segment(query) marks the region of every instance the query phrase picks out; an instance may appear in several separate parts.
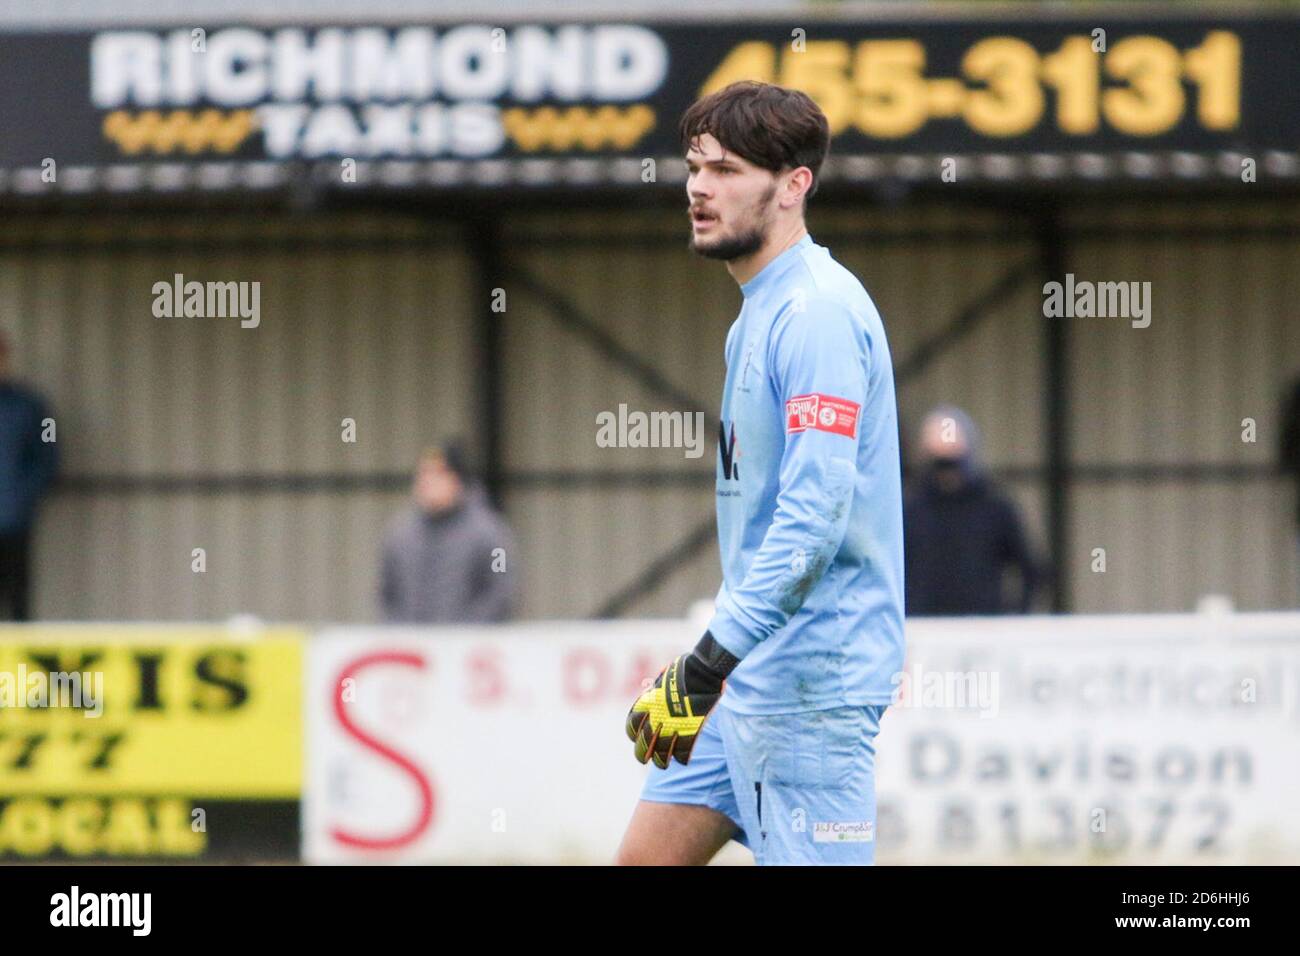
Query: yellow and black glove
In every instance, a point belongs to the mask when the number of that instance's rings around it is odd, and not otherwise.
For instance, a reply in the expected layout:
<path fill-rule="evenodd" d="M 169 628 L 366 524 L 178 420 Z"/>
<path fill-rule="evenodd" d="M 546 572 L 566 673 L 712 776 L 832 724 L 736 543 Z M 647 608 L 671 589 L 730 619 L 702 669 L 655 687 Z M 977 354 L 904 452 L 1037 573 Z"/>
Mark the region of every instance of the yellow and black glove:
<path fill-rule="evenodd" d="M 641 764 L 652 758 L 657 768 L 666 769 L 670 759 L 675 757 L 682 764 L 688 763 L 694 743 L 709 713 L 722 694 L 726 678 L 740 661 L 717 642 L 708 631 L 693 650 L 678 657 L 661 672 L 653 685 L 639 696 L 628 714 L 626 729 L 629 738 L 635 742 L 635 757 Z"/>

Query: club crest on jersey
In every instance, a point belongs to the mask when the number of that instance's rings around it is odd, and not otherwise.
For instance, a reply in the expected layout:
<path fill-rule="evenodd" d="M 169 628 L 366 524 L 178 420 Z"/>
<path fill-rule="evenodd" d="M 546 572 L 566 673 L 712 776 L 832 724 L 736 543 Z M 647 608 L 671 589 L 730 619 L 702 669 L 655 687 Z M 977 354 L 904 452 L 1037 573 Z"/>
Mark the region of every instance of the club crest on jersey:
<path fill-rule="evenodd" d="M 818 393 L 791 397 L 786 403 L 787 433 L 792 434 L 812 429 L 820 430 L 855 438 L 860 408 L 858 403 Z"/>

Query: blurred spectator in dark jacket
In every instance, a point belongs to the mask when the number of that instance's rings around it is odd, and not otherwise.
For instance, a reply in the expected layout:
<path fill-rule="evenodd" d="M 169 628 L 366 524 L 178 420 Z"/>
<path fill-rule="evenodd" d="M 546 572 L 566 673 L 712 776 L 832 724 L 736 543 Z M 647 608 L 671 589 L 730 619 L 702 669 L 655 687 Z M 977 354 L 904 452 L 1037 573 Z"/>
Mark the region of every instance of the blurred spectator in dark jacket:
<path fill-rule="evenodd" d="M 904 506 L 906 613 L 914 616 L 949 615 L 987 615 L 1029 611 L 1040 580 L 1040 570 L 1028 544 L 1017 507 L 991 484 L 978 455 L 978 432 L 965 412 L 951 406 L 941 406 L 925 417 L 918 440 L 918 468 Z M 1014 598 L 1006 598 L 1005 577 L 1007 570 L 1018 571 L 1019 589 Z"/>
<path fill-rule="evenodd" d="M 57 446 L 52 428 L 46 428 L 50 415 L 44 400 L 35 392 L 15 382 L 10 376 L 10 349 L 7 337 L 0 333 L 0 618 L 25 621 L 30 619 L 30 565 L 33 530 L 41 498 L 55 478 L 58 462 Z"/>
<path fill-rule="evenodd" d="M 472 481 L 461 446 L 451 444 L 426 451 L 420 456 L 413 485 L 413 504 L 391 524 L 383 544 L 380 588 L 383 619 L 389 623 L 479 623 L 504 621 L 511 616 L 518 559 L 510 529 L 490 506 L 481 487 Z"/>
<path fill-rule="evenodd" d="M 1280 449 L 1280 462 L 1284 473 L 1290 476 L 1296 485 L 1296 537 L 1297 553 L 1300 557 L 1300 378 L 1296 379 L 1284 404 L 1281 424 Z"/>

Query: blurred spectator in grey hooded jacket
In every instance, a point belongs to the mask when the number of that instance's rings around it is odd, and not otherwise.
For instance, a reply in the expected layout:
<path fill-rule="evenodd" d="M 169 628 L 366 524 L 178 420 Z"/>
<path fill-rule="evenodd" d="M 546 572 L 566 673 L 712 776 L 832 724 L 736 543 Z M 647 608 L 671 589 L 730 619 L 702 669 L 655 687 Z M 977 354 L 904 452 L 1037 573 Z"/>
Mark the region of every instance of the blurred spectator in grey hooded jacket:
<path fill-rule="evenodd" d="M 462 447 L 452 444 L 426 450 L 419 459 L 413 484 L 413 503 L 392 522 L 383 542 L 380 589 L 383 619 L 389 623 L 480 623 L 505 621 L 512 614 L 518 559 L 510 529 L 488 503 L 483 489 L 471 479 Z"/>
<path fill-rule="evenodd" d="M 1042 572 L 1028 544 L 1017 507 L 992 484 L 978 456 L 978 433 L 968 415 L 954 406 L 939 406 L 925 417 L 918 439 L 918 469 L 904 502 L 906 613 L 914 616 L 985 615 L 1030 611 Z M 1013 597 L 1007 597 L 1007 571 L 1018 572 L 1019 586 Z"/>

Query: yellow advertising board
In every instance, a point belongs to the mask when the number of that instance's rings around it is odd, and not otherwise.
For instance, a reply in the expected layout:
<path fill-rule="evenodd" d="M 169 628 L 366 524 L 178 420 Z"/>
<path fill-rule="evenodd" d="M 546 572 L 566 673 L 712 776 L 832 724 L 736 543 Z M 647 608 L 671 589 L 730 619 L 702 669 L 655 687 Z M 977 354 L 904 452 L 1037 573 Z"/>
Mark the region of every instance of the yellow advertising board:
<path fill-rule="evenodd" d="M 276 627 L 246 635 L 213 625 L 0 627 L 0 858 L 88 856 L 116 858 L 238 856 L 270 859 L 295 855 L 302 782 L 303 740 L 301 708 L 304 632 Z"/>

